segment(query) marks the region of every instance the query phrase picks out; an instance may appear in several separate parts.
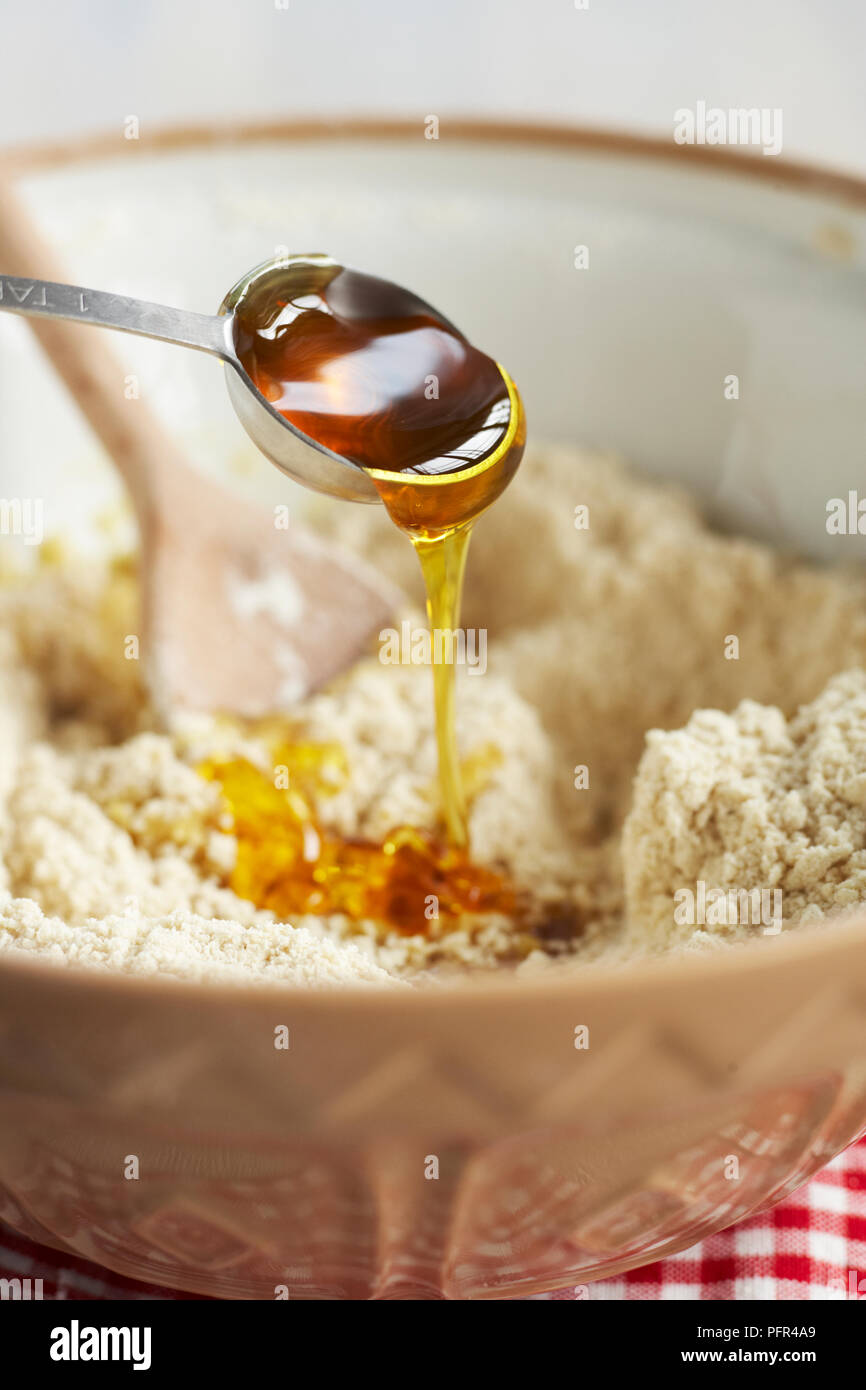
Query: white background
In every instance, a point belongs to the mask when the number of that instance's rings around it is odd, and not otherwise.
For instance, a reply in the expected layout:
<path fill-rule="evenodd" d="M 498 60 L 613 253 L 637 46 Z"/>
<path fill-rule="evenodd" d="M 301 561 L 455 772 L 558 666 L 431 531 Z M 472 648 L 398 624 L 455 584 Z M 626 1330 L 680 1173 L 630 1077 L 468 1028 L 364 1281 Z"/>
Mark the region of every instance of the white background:
<path fill-rule="evenodd" d="M 574 0 L 1 0 L 0 143 L 10 144 L 97 130 L 121 130 L 124 117 L 137 114 L 144 128 L 169 122 L 358 112 L 447 117 L 448 113 L 522 115 L 671 134 L 674 110 L 704 100 L 710 105 L 782 108 L 785 154 L 866 174 L 866 4 L 858 0 L 588 0 L 589 10 L 579 11 Z"/>

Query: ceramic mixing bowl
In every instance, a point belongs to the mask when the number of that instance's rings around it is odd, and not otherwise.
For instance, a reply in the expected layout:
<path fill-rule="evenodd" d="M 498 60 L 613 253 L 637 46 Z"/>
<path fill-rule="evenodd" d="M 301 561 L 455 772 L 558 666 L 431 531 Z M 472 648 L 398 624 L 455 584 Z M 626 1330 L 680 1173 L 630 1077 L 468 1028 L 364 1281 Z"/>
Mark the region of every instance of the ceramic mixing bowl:
<path fill-rule="evenodd" d="M 582 1284 L 681 1248 L 791 1192 L 866 1125 L 866 916 L 725 951 L 522 981 L 502 976 L 436 992 L 350 990 L 332 994 L 122 977 L 0 957 L 0 1216 L 23 1233 L 141 1279 L 226 1298 L 492 1298 Z M 688 484 L 719 522 L 819 559 L 826 556 L 825 501 L 856 485 L 866 421 L 861 374 L 866 352 L 866 185 L 780 163 L 610 136 L 443 124 L 435 143 L 418 123 L 175 133 L 130 147 L 121 140 L 30 153 L 22 163 L 25 192 L 76 280 L 208 311 L 240 273 L 278 248 L 316 249 L 411 285 L 506 362 L 522 386 L 534 435 L 619 448 L 641 468 Z M 21 323 L 0 323 L 0 445 L 4 496 L 23 482 L 82 537 L 116 492 L 114 479 L 73 410 L 45 374 Z M 213 364 L 154 344 L 129 342 L 124 357 L 193 456 L 253 493 L 274 497 L 285 484 L 249 455 Z M 730 372 L 743 372 L 742 400 L 732 412 L 720 384 Z M 575 269 L 575 246 L 588 247 L 591 271 Z M 139 1158 L 138 1180 L 122 1176 L 129 1155 Z M 857 536 L 833 554 L 857 560 Z M 273 1046 L 280 1025 L 289 1028 L 289 1050 Z"/>

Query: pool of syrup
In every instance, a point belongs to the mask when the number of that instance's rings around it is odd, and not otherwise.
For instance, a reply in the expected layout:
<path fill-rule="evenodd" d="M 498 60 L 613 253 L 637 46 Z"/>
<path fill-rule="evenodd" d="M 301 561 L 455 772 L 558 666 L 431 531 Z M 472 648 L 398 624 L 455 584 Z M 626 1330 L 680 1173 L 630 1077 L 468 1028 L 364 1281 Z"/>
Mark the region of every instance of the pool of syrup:
<path fill-rule="evenodd" d="M 277 786 L 271 773 L 242 757 L 212 758 L 199 767 L 200 774 L 220 785 L 237 847 L 237 858 L 227 881 L 234 893 L 290 922 L 304 915 L 328 916 L 338 914 L 354 922 L 377 921 L 404 935 L 443 933 L 457 926 L 464 914 L 516 913 L 521 900 L 504 876 L 485 866 L 474 864 L 465 850 L 409 826 L 394 827 L 382 843 L 346 838 L 323 825 L 316 808 L 341 787 L 349 772 L 340 747 L 285 740 L 284 730 L 269 743 L 274 765 L 285 769 L 288 787 Z M 487 748 L 476 766 L 466 769 L 470 778 L 485 783 L 485 761 L 495 765 L 496 754 Z"/>

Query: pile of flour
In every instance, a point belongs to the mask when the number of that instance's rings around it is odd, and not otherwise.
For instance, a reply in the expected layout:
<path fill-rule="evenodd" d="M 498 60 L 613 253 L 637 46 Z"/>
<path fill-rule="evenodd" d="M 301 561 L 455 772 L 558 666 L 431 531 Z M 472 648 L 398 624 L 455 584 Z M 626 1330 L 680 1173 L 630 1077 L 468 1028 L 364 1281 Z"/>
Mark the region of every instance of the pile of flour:
<path fill-rule="evenodd" d="M 698 710 L 682 731 L 650 733 L 636 779 L 633 805 L 623 832 L 628 938 L 638 947 L 668 948 L 672 940 L 672 902 L 685 920 L 702 892 L 704 924 L 673 920 L 686 938 L 695 924 L 717 939 L 742 938 L 757 928 L 772 935 L 786 923 L 815 921 L 866 901 L 866 672 L 853 670 L 832 679 L 820 696 L 787 720 L 780 709 L 744 700 L 730 716 L 717 710 Z M 759 910 L 757 897 L 740 903 L 738 894 L 765 894 Z"/>
<path fill-rule="evenodd" d="M 317 986 L 402 984 L 499 966 L 523 972 L 717 942 L 760 931 L 760 927 L 678 920 L 675 897 L 700 881 L 715 889 L 781 888 L 786 926 L 866 899 L 866 677 L 866 584 L 858 577 L 793 564 L 754 544 L 714 535 L 683 493 L 636 477 L 614 459 L 564 448 L 530 452 L 512 486 L 477 527 L 469 560 L 464 622 L 488 633 L 488 671 L 460 676 L 458 732 L 462 752 L 487 768 L 469 815 L 474 858 L 505 872 L 539 908 L 533 929 L 497 917 L 469 920 L 458 931 L 408 939 L 370 923 L 330 917 L 278 922 L 227 888 L 236 847 L 218 789 L 194 770 L 204 756 L 237 752 L 264 762 L 264 747 L 225 720 L 198 718 L 170 737 L 154 731 L 137 662 L 124 659 L 124 636 L 136 631 L 136 581 L 129 563 L 104 568 L 48 557 L 36 575 L 0 585 L 0 948 L 129 972 Z M 435 826 L 436 759 L 429 669 L 381 664 L 374 653 L 293 716 L 293 735 L 305 742 L 340 743 L 347 757 L 348 780 L 316 808 L 322 823 L 345 835 L 380 839 L 395 825 Z M 421 606 L 415 555 L 381 510 L 320 501 L 312 517 L 319 527 L 385 570 Z"/>

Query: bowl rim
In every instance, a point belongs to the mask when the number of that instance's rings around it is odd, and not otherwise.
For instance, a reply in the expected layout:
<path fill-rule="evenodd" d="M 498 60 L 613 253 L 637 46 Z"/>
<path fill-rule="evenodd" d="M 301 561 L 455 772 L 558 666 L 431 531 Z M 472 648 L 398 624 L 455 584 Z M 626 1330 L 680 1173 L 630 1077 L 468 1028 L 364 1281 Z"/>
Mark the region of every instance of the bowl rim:
<path fill-rule="evenodd" d="M 739 147 L 684 144 L 622 128 L 493 117 L 486 119 L 456 114 L 446 117 L 448 139 L 464 143 L 508 143 L 573 153 L 591 153 L 681 163 L 692 169 L 743 175 L 771 185 L 786 185 L 866 207 L 866 178 L 809 161 L 776 156 L 768 159 Z M 333 117 L 257 119 L 201 123 L 172 123 L 145 130 L 137 140 L 120 143 L 118 133 L 101 131 L 67 139 L 28 142 L 0 147 L 5 166 L 14 174 L 26 174 L 117 156 L 139 158 L 169 151 L 292 140 L 301 141 L 400 139 L 418 136 L 419 118 L 379 115 L 348 116 Z"/>
<path fill-rule="evenodd" d="M 685 988 L 758 969 L 775 974 L 788 963 L 794 966 L 811 957 L 822 959 L 866 944 L 866 908 L 833 923 L 829 918 L 769 939 L 732 943 L 731 948 L 677 951 L 625 961 L 576 964 L 560 971 L 555 964 L 539 976 L 517 978 L 509 967 L 469 973 L 456 983 L 410 989 L 360 983 L 314 989 L 273 979 L 193 980 L 160 974 L 136 975 L 101 967 L 66 964 L 13 949 L 0 952 L 0 976 L 11 983 L 88 988 L 99 994 L 128 994 L 132 999 L 158 995 L 198 1005 L 304 1003 L 309 1007 L 339 1008 L 343 1001 L 401 1012 L 408 998 L 414 1011 L 503 1002 L 532 1006 L 556 998 L 592 995 L 597 1001 L 620 993 L 622 985 L 651 990 L 656 981 Z M 866 209 L 866 178 L 809 162 L 776 157 L 768 160 L 735 147 L 691 145 L 606 126 L 456 116 L 446 118 L 448 138 L 461 143 L 515 144 L 547 151 L 683 164 L 683 170 L 754 178 L 773 190 L 792 189 Z M 138 158 L 172 152 L 285 141 L 400 140 L 418 137 L 419 118 L 347 115 L 336 118 L 282 118 L 159 126 L 120 146 L 117 133 L 103 131 L 63 140 L 32 142 L 1 148 L 0 156 L 11 175 L 19 177 L 123 155 Z"/>
<path fill-rule="evenodd" d="M 169 1000 L 203 1009 L 233 1005 L 238 1009 L 304 1005 L 304 1011 L 346 1007 L 373 1009 L 377 1019 L 422 1009 L 428 1014 L 460 1007 L 516 1006 L 534 1011 L 540 1006 L 571 1001 L 603 1007 L 627 993 L 637 999 L 662 984 L 666 990 L 698 991 L 703 987 L 730 984 L 745 973 L 762 975 L 767 989 L 776 989 L 787 966 L 795 973 L 807 964 L 818 970 L 820 964 L 866 951 L 866 907 L 835 921 L 831 918 L 783 932 L 778 938 L 756 937 L 755 941 L 737 941 L 715 948 L 674 951 L 622 961 L 578 963 L 559 968 L 555 963 L 536 976 L 517 977 L 508 966 L 466 973 L 457 980 L 419 986 L 405 981 L 376 984 L 360 982 L 314 987 L 238 975 L 229 980 L 192 979 L 157 973 L 135 974 L 100 966 L 64 964 L 35 952 L 0 950 L 0 987 L 46 987 L 67 992 L 71 986 L 97 997 L 167 1004 Z M 818 991 L 826 989 L 826 975 Z"/>

